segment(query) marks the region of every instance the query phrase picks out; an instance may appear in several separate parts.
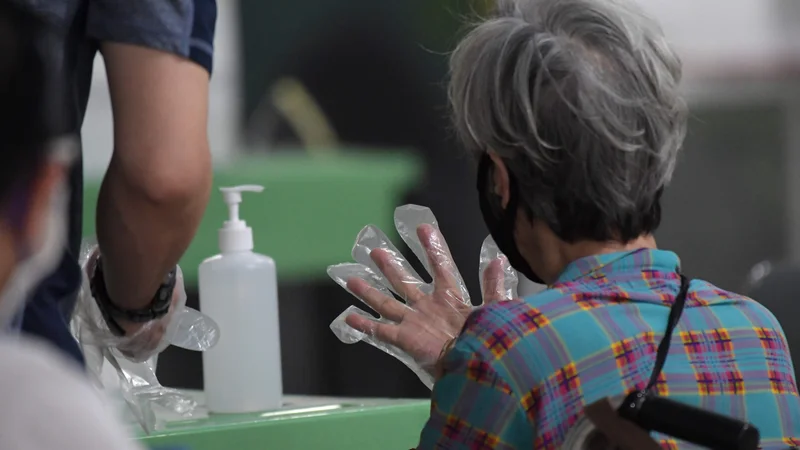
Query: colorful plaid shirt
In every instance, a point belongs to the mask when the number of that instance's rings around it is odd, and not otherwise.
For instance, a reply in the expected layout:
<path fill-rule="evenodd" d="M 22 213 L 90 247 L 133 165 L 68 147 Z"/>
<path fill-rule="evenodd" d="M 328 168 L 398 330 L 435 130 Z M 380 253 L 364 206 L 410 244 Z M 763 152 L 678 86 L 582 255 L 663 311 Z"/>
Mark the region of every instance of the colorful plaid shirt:
<path fill-rule="evenodd" d="M 581 417 L 584 406 L 605 397 L 623 395 L 646 385 L 654 365 L 656 349 L 665 329 L 669 309 L 679 289 L 679 258 L 672 252 L 645 249 L 579 259 L 568 266 L 556 283 L 547 290 L 523 300 L 495 304 L 476 310 L 468 319 L 463 332 L 444 359 L 444 374 L 434 386 L 430 419 L 422 433 L 419 449 L 558 449 L 573 424 Z M 692 280 L 685 309 L 673 336 L 667 361 L 657 385 L 659 395 L 749 421 L 760 429 L 763 449 L 787 448 L 800 442 L 800 403 L 787 343 L 777 320 L 766 308 L 751 299 L 719 289 L 706 281 Z M 659 436 L 663 448 L 686 449 L 695 447 Z"/>

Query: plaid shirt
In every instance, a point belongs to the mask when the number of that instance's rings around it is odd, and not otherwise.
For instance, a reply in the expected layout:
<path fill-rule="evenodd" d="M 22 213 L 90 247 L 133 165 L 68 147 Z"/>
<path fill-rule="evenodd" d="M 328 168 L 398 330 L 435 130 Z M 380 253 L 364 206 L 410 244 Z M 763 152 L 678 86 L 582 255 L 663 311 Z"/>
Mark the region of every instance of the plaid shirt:
<path fill-rule="evenodd" d="M 445 374 L 434 387 L 430 418 L 421 436 L 420 449 L 559 449 L 570 427 L 581 417 L 584 406 L 605 397 L 619 396 L 644 387 L 654 366 L 656 348 L 666 326 L 668 311 L 680 286 L 677 255 L 663 250 L 639 250 L 584 258 L 571 263 L 551 288 L 521 301 L 509 301 L 478 309 L 470 316 L 460 337 L 444 360 Z M 760 428 L 763 448 L 783 448 L 800 443 L 800 403 L 787 343 L 777 320 L 767 309 L 751 299 L 722 290 L 704 281 L 692 280 L 683 315 L 675 331 L 666 364 L 657 386 L 659 394 L 696 406 L 749 421 Z M 664 438 L 660 440 L 663 448 L 684 449 L 696 447 Z"/>

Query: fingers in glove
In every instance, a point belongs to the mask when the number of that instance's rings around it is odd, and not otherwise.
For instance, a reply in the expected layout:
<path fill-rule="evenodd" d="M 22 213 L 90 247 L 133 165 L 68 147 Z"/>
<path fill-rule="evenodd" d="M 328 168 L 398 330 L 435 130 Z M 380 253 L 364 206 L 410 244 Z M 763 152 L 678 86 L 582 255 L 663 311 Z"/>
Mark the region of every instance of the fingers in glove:
<path fill-rule="evenodd" d="M 370 318 L 357 314 L 351 314 L 344 319 L 347 325 L 360 332 L 396 347 L 400 330 L 397 324 L 382 323 Z"/>
<path fill-rule="evenodd" d="M 497 258 L 489 263 L 484 270 L 482 282 L 483 296 L 483 300 L 484 304 L 488 304 L 501 301 L 506 300 L 505 276 L 504 267 L 505 261 L 501 258 Z"/>
<path fill-rule="evenodd" d="M 427 252 L 422 244 L 418 235 L 418 228 L 423 224 L 429 224 L 438 230 L 438 224 L 437 220 L 429 208 L 417 205 L 409 204 L 395 208 L 394 220 L 395 226 L 398 233 L 430 275 L 432 272 Z"/>
<path fill-rule="evenodd" d="M 408 353 L 384 339 L 380 339 L 373 334 L 373 326 L 365 322 L 361 323 L 355 316 L 360 316 L 365 321 L 376 322 L 380 324 L 387 323 L 382 319 L 376 319 L 358 308 L 351 306 L 341 314 L 331 323 L 330 327 L 333 332 L 343 343 L 352 344 L 363 341 L 401 361 L 416 373 L 424 384 L 430 389 L 434 383 L 432 374 Z M 347 323 L 351 323 L 361 327 L 360 331 Z M 381 332 L 380 336 L 385 339 L 388 334 Z"/>
<path fill-rule="evenodd" d="M 448 247 L 443 237 L 437 228 L 429 224 L 424 224 L 419 226 L 417 230 L 418 236 L 425 249 L 429 262 L 434 284 L 437 290 L 443 291 L 460 292 L 462 293 L 460 300 L 464 303 L 469 303 L 469 299 L 459 272 L 454 263 Z"/>
<path fill-rule="evenodd" d="M 510 265 L 506 257 L 502 253 L 490 235 L 484 241 L 481 248 L 479 263 L 479 271 L 481 286 L 481 292 L 485 295 L 487 291 L 491 292 L 494 288 L 488 288 L 483 284 L 487 278 L 486 273 L 489 265 L 496 264 L 498 260 L 501 260 L 500 268 L 502 272 L 503 281 L 502 286 L 504 290 L 500 300 L 508 300 L 516 298 L 517 294 L 518 277 L 517 273 Z M 490 278 L 495 279 L 494 271 L 497 267 L 492 267 L 493 272 Z M 491 301 L 498 301 L 492 296 Z M 488 301 L 484 297 L 484 304 Z"/>
<path fill-rule="evenodd" d="M 397 254 L 382 248 L 373 250 L 370 255 L 377 268 L 384 276 L 388 281 L 393 291 L 404 300 L 407 304 L 412 305 L 420 300 L 424 297 L 424 293 L 420 288 L 423 283 L 416 277 L 409 272 L 406 267 L 407 263 Z"/>
<path fill-rule="evenodd" d="M 378 228 L 373 225 L 368 225 L 362 229 L 356 239 L 356 242 L 352 250 L 352 255 L 355 261 L 368 267 L 377 275 L 384 273 L 375 262 L 372 252 L 379 249 L 391 256 L 396 263 L 402 270 L 405 275 L 406 284 L 415 284 L 422 287 L 425 284 L 417 273 L 384 233 Z M 384 277 L 380 277 L 382 283 L 387 287 L 395 291 L 395 293 L 405 298 L 401 293 L 395 290 L 395 286 Z"/>
<path fill-rule="evenodd" d="M 396 322 L 401 322 L 405 314 L 408 310 L 408 306 L 402 303 L 390 295 L 387 295 L 379 290 L 374 288 L 370 283 L 360 278 L 352 278 L 347 281 L 347 289 L 384 318 Z"/>

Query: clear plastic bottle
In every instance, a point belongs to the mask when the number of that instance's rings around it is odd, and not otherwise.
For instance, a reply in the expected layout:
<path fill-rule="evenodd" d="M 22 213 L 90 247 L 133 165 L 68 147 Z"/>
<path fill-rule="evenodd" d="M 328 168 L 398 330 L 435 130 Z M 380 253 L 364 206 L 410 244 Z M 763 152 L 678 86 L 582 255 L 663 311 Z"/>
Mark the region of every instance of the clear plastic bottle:
<path fill-rule="evenodd" d="M 229 209 L 229 219 L 219 231 L 220 254 L 207 259 L 199 266 L 199 290 L 201 310 L 217 322 L 221 331 L 218 345 L 203 353 L 204 383 L 207 405 L 211 413 L 246 413 L 277 409 L 282 403 L 282 385 L 276 268 L 273 259 L 253 252 L 252 230 L 239 217 L 239 205 L 242 201 L 242 192 L 262 192 L 264 187 L 249 185 L 221 189 L 224 199 Z"/>

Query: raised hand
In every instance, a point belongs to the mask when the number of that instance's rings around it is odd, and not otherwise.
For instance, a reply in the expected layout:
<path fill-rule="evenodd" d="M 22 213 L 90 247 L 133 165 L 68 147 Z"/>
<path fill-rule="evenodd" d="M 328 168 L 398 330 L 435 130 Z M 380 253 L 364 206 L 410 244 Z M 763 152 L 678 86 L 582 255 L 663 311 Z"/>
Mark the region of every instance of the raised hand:
<path fill-rule="evenodd" d="M 433 381 L 433 370 L 445 344 L 458 335 L 467 317 L 474 308 L 460 274 L 454 264 L 446 243 L 430 210 L 412 204 L 396 209 L 395 222 L 399 233 L 432 276 L 432 283 L 424 283 L 407 261 L 380 230 L 373 226 L 366 226 L 357 238 L 352 254 L 358 263 L 341 264 L 328 268 L 330 276 L 381 316 L 377 318 L 355 307 L 349 308 L 330 325 L 342 342 L 351 343 L 365 341 L 398 358 L 416 372 L 422 381 L 431 388 Z M 515 296 L 517 277 L 491 239 L 487 238 L 482 249 L 480 261 L 482 294 L 486 303 L 511 299 Z"/>

